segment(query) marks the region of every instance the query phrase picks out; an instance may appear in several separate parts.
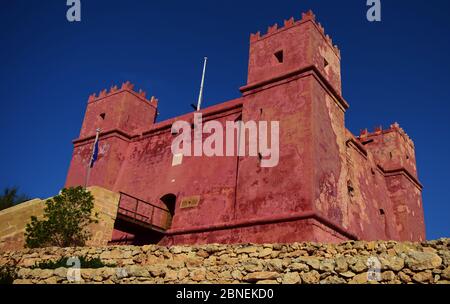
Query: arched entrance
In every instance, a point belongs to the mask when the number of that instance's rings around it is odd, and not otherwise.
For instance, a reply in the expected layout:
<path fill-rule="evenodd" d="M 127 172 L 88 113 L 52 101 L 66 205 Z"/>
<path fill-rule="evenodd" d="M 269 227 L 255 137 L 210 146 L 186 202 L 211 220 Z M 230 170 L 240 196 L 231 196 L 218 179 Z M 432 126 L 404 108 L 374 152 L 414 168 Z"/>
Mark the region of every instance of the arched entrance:
<path fill-rule="evenodd" d="M 169 211 L 169 215 L 167 221 L 167 229 L 171 227 L 173 218 L 175 214 L 176 206 L 176 198 L 177 198 L 175 194 L 170 193 L 165 195 L 160 198 L 161 202 L 166 206 L 168 211 Z"/>

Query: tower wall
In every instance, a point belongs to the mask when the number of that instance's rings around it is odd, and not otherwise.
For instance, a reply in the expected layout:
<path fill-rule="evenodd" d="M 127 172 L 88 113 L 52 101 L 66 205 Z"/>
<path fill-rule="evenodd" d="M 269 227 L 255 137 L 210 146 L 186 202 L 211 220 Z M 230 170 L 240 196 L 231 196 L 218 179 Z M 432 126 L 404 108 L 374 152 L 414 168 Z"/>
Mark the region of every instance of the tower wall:
<path fill-rule="evenodd" d="M 304 213 L 311 213 L 327 219 L 327 225 L 334 224 L 348 237 L 352 233 L 343 226 L 347 223 L 346 200 L 340 200 L 338 186 L 344 187 L 345 183 L 344 170 L 340 161 L 344 153 L 344 114 L 348 106 L 341 96 L 340 69 L 339 51 L 324 32 L 320 24 L 315 21 L 315 17 L 311 12 L 303 15 L 301 21 L 287 20 L 283 28 L 269 27 L 267 34 L 263 36 L 259 33 L 251 35 L 248 84 L 241 89 L 244 96 L 243 120 L 280 121 L 280 155 L 279 164 L 272 168 L 261 168 L 258 159 L 248 157 L 240 159 L 238 189 L 237 212 L 240 218 L 255 218 L 269 216 L 283 218 Z M 311 237 L 324 238 L 331 237 L 326 230 L 318 228 Z M 281 61 L 279 55 L 281 51 L 283 56 Z M 302 238 L 297 233 L 296 238 Z"/>
<path fill-rule="evenodd" d="M 379 165 L 384 174 L 396 224 L 397 232 L 401 240 L 420 241 L 425 239 L 425 228 L 422 201 L 422 186 L 418 180 L 416 162 L 414 143 L 399 125 L 395 122 L 388 130 L 384 130 L 380 127 L 370 134 L 367 130 L 362 131 L 359 140 L 372 154 L 376 163 Z"/>
<path fill-rule="evenodd" d="M 183 156 L 181 163 L 173 166 L 174 157 L 171 151 L 171 145 L 176 136 L 170 133 L 173 120 L 155 125 L 153 129 L 149 130 L 130 144 L 126 158 L 117 182 L 113 188 L 117 191 L 121 191 L 153 204 L 166 208 L 160 198 L 168 194 L 174 194 L 177 199 L 175 209 L 175 215 L 171 226 L 173 230 L 181 229 L 188 230 L 200 228 L 213 223 L 225 223 L 232 220 L 232 216 L 234 212 L 236 179 L 237 157 L 233 156 L 227 157 Z M 212 119 L 219 121 L 224 127 L 226 121 L 234 121 L 241 114 L 241 103 L 232 101 L 214 108 L 203 111 L 203 124 Z M 198 198 L 196 206 L 188 207 L 182 206 L 182 201 L 190 198 Z M 175 119 L 193 123 L 193 114 L 188 114 Z M 220 115 L 213 115 L 216 110 L 220 111 Z"/>
<path fill-rule="evenodd" d="M 317 22 L 314 14 L 311 11 L 302 15 L 302 19 L 297 21 L 293 18 L 284 21 L 284 25 L 280 27 L 276 24 L 268 28 L 267 33 L 262 36 L 260 32 L 251 35 L 250 42 L 250 49 L 248 75 L 248 86 L 263 82 L 269 82 L 276 78 L 281 78 L 289 74 L 294 74 L 299 71 L 311 69 L 313 67 L 317 69 L 327 80 L 333 87 L 339 95 L 341 95 L 340 52 L 338 48 L 334 46 L 330 37 L 326 35 L 322 26 Z"/>
<path fill-rule="evenodd" d="M 417 241 L 423 241 L 426 239 L 422 197 L 422 190 L 410 177 L 405 174 L 386 176 L 386 181 L 394 211 L 397 229 L 400 240 Z"/>
<path fill-rule="evenodd" d="M 378 166 L 372 154 L 366 150 L 364 146 L 347 130 L 347 151 L 346 164 L 348 172 L 347 179 L 348 210 L 349 220 L 348 224 L 351 230 L 365 240 L 378 240 L 382 239 L 397 240 L 400 238 L 397 230 L 394 210 L 389 196 L 384 173 Z"/>
<path fill-rule="evenodd" d="M 312 210 L 313 187 L 311 177 L 313 173 L 312 161 L 313 157 L 312 121 L 311 86 L 311 76 L 302 78 L 260 89 L 246 96 L 244 101 L 243 121 L 279 121 L 279 136 L 280 148 L 278 165 L 271 168 L 262 168 L 259 159 L 254 157 L 241 157 L 239 164 L 237 195 L 237 210 L 236 217 L 241 218 L 252 218 L 271 215 L 288 215 L 292 213 L 308 211 Z"/>
<path fill-rule="evenodd" d="M 97 128 L 101 128 L 102 132 L 106 132 L 114 130 L 118 130 L 130 135 L 134 135 L 149 129 L 155 121 L 158 101 L 153 96 L 150 101 L 146 99 L 146 93 L 142 91 L 136 92 L 133 90 L 135 86 L 128 82 L 126 82 L 119 88 L 115 86 L 111 88 L 109 92 L 105 90 L 101 92 L 98 96 L 94 94 L 90 96 L 79 138 L 83 138 L 95 135 Z"/>
<path fill-rule="evenodd" d="M 95 170 L 92 168 L 88 174 L 88 169 L 92 153 L 95 137 L 92 137 L 74 142 L 74 150 L 66 181 L 66 187 L 79 186 L 84 186 L 87 182 L 88 185 L 99 186 L 110 190 L 114 190 L 114 186 L 116 182 L 121 168 L 126 158 L 126 153 L 131 139 L 116 132 L 103 134 L 100 138 L 99 145 L 99 153 L 98 158 L 95 164 Z"/>
<path fill-rule="evenodd" d="M 417 179 L 417 174 L 415 150 L 414 144 L 413 142 L 402 128 L 396 123 L 385 130 L 381 127 L 377 127 L 375 131 L 370 133 L 366 130 L 362 131 L 360 135 L 360 140 L 363 144 L 374 156 L 376 162 L 382 166 L 384 170 L 388 171 L 397 170 L 401 168 L 405 169 Z"/>
<path fill-rule="evenodd" d="M 97 96 L 93 93 L 89 98 L 87 107 L 79 138 L 74 141 L 74 150 L 66 181 L 66 186 L 91 185 L 99 186 L 113 190 L 126 155 L 128 147 L 132 137 L 141 133 L 152 126 L 155 120 L 158 102 L 153 96 L 150 101 L 145 98 L 145 92 L 141 91 L 137 92 L 133 91 L 134 86 L 126 81 L 119 90 L 115 85 L 108 91 L 104 90 Z M 97 129 L 101 130 L 100 135 L 98 159 L 95 165 L 97 170 L 88 170 L 91 157 Z"/>

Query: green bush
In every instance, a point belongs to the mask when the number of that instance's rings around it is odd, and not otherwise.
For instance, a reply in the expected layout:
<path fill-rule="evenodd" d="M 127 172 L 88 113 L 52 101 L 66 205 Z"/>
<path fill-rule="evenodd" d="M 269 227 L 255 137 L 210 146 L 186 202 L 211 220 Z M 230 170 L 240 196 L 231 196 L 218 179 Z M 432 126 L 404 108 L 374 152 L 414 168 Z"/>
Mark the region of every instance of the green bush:
<path fill-rule="evenodd" d="M 59 195 L 46 201 L 46 206 L 44 210 L 44 216 L 43 220 L 38 220 L 35 216 L 31 217 L 31 223 L 27 224 L 25 233 L 26 245 L 29 248 L 54 247 L 73 247 L 84 246 L 86 241 L 90 239 L 91 234 L 87 227 L 91 224 L 98 222 L 98 213 L 93 214 L 94 203 L 94 199 L 90 192 L 81 187 L 63 189 Z"/>
<path fill-rule="evenodd" d="M 67 262 L 69 258 L 70 257 L 63 257 L 56 261 L 50 261 L 38 263 L 30 268 L 33 269 L 48 269 L 52 270 L 63 267 L 64 268 L 69 268 L 74 266 L 72 265 L 68 265 Z M 81 256 L 83 257 L 79 257 L 80 263 L 80 268 L 85 269 L 96 269 L 106 267 L 114 267 L 114 265 L 111 265 L 103 263 L 100 258 L 87 258 L 89 257 Z"/>
<path fill-rule="evenodd" d="M 3 265 L 5 266 L 0 266 L 0 285 L 10 284 L 14 283 L 13 282 L 17 277 L 17 271 L 15 267 L 7 265 Z"/>

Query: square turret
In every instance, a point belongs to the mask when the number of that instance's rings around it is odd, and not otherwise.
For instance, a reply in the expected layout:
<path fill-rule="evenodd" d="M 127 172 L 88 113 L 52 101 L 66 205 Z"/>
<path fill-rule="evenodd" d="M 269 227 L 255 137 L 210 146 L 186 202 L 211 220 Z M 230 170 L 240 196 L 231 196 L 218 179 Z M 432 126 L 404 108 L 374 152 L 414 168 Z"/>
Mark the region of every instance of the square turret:
<path fill-rule="evenodd" d="M 330 83 L 336 93 L 341 96 L 340 50 L 333 43 L 330 37 L 326 35 L 324 30 L 320 23 L 316 22 L 315 15 L 310 11 L 301 15 L 302 19 L 296 22 L 294 18 L 284 21 L 284 26 L 280 28 L 276 24 L 268 28 L 267 34 L 261 36 L 260 32 L 251 35 L 250 42 L 250 49 L 247 86 L 251 86 L 259 83 L 264 83 L 287 77 L 300 71 L 313 68 Z"/>

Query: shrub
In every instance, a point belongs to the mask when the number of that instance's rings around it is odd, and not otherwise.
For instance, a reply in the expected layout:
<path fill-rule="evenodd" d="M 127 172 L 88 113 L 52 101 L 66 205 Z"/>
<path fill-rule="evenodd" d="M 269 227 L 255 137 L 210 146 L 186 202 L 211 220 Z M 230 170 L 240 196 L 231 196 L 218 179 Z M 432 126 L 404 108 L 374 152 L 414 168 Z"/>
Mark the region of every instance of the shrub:
<path fill-rule="evenodd" d="M 67 262 L 69 258 L 67 257 L 63 257 L 56 261 L 49 261 L 38 263 L 30 268 L 35 269 L 50 269 L 52 270 L 63 267 L 64 268 L 69 268 L 73 266 L 74 265 L 68 265 Z M 114 267 L 114 265 L 111 265 L 103 263 L 100 258 L 91 258 L 83 256 L 79 258 L 80 264 L 80 268 L 87 269 L 96 269 L 106 267 Z"/>
<path fill-rule="evenodd" d="M 4 266 L 0 266 L 0 285 L 10 284 L 14 283 L 13 282 L 17 277 L 17 271 L 15 267 L 8 265 L 2 265 Z"/>
<path fill-rule="evenodd" d="M 46 201 L 46 206 L 44 210 L 44 216 L 43 220 L 38 220 L 35 216 L 31 217 L 31 223 L 27 224 L 25 233 L 26 245 L 29 248 L 52 247 L 50 246 L 61 247 L 71 247 L 84 246 L 86 241 L 90 239 L 91 234 L 87 227 L 91 224 L 98 222 L 98 213 L 93 214 L 94 203 L 94 199 L 90 192 L 81 187 L 63 189 L 59 195 Z"/>

